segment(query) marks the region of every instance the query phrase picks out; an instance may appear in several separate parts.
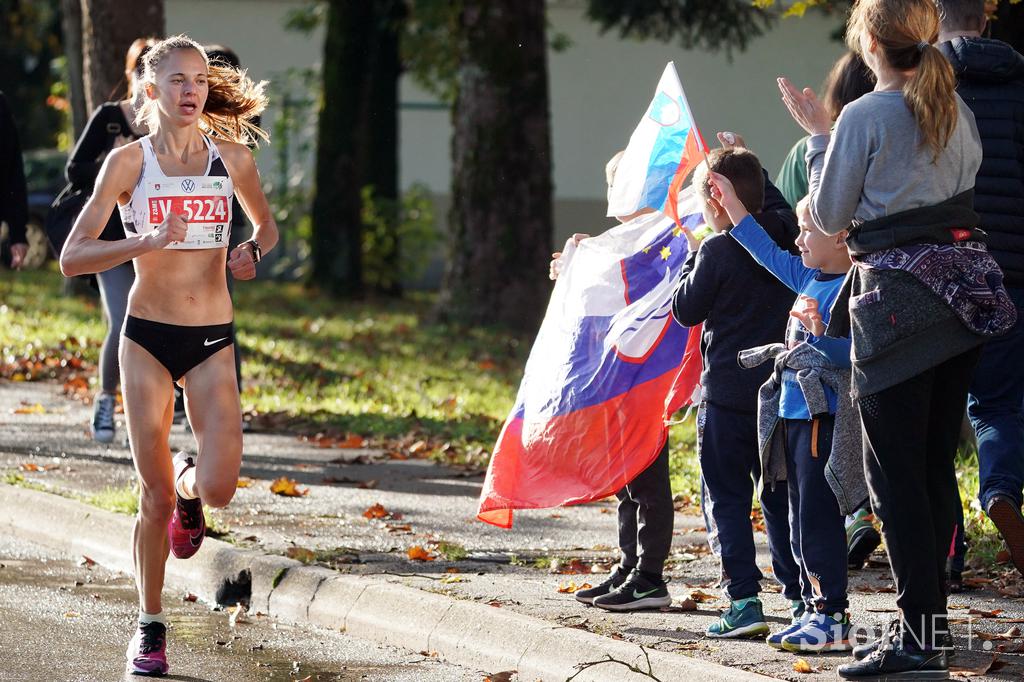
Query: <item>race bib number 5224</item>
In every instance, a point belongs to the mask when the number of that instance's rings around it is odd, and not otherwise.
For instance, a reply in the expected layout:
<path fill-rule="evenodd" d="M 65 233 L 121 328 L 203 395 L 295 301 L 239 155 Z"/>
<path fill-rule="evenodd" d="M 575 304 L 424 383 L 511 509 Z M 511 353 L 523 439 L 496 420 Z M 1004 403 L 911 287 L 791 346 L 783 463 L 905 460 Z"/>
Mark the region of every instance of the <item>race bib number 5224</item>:
<path fill-rule="evenodd" d="M 166 248 L 191 249 L 224 247 L 228 246 L 232 203 L 232 184 L 228 177 L 173 177 L 148 182 L 147 191 L 148 206 L 147 227 L 151 230 L 157 229 L 170 213 L 183 216 L 188 224 L 186 240 L 171 245 Z"/>

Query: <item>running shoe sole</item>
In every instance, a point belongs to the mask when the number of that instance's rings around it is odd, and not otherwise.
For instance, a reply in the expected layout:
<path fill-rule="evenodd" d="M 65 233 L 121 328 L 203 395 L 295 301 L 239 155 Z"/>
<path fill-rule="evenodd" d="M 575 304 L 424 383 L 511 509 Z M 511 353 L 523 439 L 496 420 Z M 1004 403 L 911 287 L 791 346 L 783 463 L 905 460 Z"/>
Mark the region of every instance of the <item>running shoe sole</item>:
<path fill-rule="evenodd" d="M 782 642 L 781 649 L 793 653 L 806 653 L 811 654 L 852 650 L 853 646 L 849 640 L 841 641 L 819 646 L 804 646 L 787 642 Z"/>
<path fill-rule="evenodd" d="M 709 632 L 705 632 L 706 637 L 717 639 L 744 638 L 750 638 L 766 636 L 770 633 L 770 628 L 766 622 L 762 622 L 740 627 L 733 629 L 726 633 L 716 634 Z"/>
<path fill-rule="evenodd" d="M 1004 498 L 995 498 L 989 507 L 988 514 L 1006 543 L 1013 564 L 1021 574 L 1024 574 L 1024 517 L 1019 509 L 1015 508 L 1012 502 Z"/>
<path fill-rule="evenodd" d="M 592 605 L 606 610 L 619 612 L 652 609 L 657 609 L 669 606 L 672 602 L 671 596 L 655 597 L 644 598 L 627 603 L 621 604 L 604 604 L 593 601 Z"/>
<path fill-rule="evenodd" d="M 896 673 L 886 673 L 874 676 L 846 676 L 841 673 L 837 673 L 841 679 L 855 680 L 869 682 L 887 682 L 891 680 L 950 680 L 949 671 L 907 671 Z"/>
<path fill-rule="evenodd" d="M 151 677 L 163 677 L 167 675 L 169 671 L 169 666 L 165 666 L 151 670 L 147 670 L 137 666 L 130 662 L 127 667 L 129 674 L 138 676 Z"/>
<path fill-rule="evenodd" d="M 861 569 L 870 555 L 875 551 L 881 543 L 881 537 L 878 531 L 872 527 L 868 527 L 858 532 L 850 544 L 848 552 L 848 567 L 855 570 Z"/>
<path fill-rule="evenodd" d="M 97 429 L 91 428 L 93 440 L 102 444 L 108 444 L 114 441 L 116 431 L 108 429 Z"/>

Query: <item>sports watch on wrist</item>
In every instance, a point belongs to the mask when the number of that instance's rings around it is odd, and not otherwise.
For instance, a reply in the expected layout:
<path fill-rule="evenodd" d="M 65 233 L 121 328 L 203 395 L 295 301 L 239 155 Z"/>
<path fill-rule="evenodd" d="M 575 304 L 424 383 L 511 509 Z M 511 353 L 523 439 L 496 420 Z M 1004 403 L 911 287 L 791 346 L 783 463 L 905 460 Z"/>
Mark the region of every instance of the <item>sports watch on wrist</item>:
<path fill-rule="evenodd" d="M 251 248 L 250 250 L 254 263 L 259 263 L 261 259 L 261 248 L 258 241 L 255 239 L 251 239 L 239 245 L 244 245 L 248 244 Z"/>

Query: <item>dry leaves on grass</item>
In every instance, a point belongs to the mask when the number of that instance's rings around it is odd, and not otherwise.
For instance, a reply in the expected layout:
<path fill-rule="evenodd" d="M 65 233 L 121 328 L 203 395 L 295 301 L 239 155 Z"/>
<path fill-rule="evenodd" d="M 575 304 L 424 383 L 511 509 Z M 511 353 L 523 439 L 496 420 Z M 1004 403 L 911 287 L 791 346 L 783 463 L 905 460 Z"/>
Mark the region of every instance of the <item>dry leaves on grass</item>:
<path fill-rule="evenodd" d="M 306 488 L 300 488 L 295 480 L 287 477 L 281 477 L 274 481 L 270 485 L 270 491 L 274 494 L 289 497 L 299 497 L 308 495 L 310 489 Z"/>
<path fill-rule="evenodd" d="M 433 561 L 437 558 L 432 553 L 421 546 L 416 545 L 411 547 L 407 551 L 407 555 L 410 560 L 417 561 Z"/>

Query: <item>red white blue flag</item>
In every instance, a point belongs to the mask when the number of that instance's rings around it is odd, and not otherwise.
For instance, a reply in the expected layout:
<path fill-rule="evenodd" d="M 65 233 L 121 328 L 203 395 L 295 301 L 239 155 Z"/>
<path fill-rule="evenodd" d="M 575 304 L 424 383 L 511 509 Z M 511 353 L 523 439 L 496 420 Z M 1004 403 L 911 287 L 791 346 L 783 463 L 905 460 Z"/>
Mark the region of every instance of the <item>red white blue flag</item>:
<path fill-rule="evenodd" d="M 479 504 L 478 519 L 510 529 L 514 509 L 543 508 L 588 502 L 614 494 L 652 463 L 665 442 L 669 415 L 690 402 L 700 376 L 699 329 L 687 329 L 675 323 L 671 315 L 672 294 L 687 253 L 687 239 L 673 218 L 652 212 L 579 244 L 560 273 L 545 318 L 530 355 L 514 407 L 501 432 L 492 457 Z M 695 228 L 701 221 L 700 214 L 687 209 L 679 219 L 684 227 Z"/>

